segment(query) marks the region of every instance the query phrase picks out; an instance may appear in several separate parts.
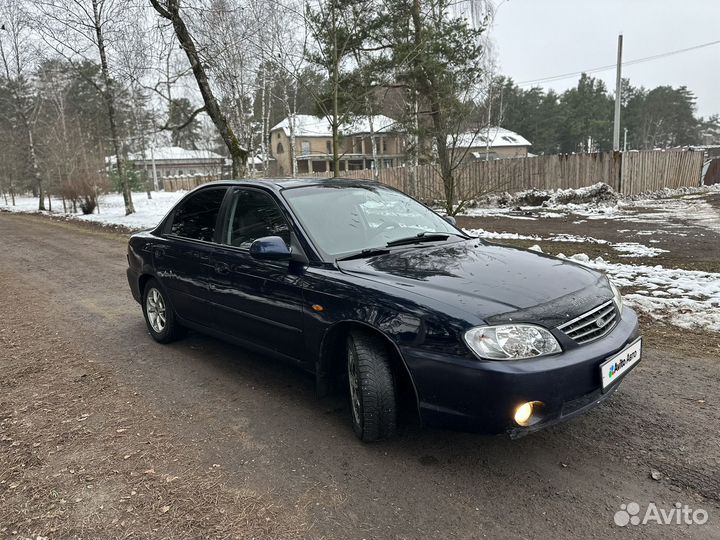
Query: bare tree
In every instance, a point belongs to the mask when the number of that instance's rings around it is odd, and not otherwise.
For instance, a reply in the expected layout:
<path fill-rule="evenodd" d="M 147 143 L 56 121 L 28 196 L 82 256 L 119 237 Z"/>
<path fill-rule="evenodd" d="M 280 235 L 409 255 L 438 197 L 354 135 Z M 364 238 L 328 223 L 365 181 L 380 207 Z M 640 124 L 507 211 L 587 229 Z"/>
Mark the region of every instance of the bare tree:
<path fill-rule="evenodd" d="M 175 34 L 190 63 L 199 90 L 205 105 L 205 110 L 210 117 L 224 141 L 232 160 L 232 170 L 233 176 L 237 177 L 245 175 L 248 151 L 242 147 L 216 97 L 210 84 L 206 68 L 198 48 L 181 12 L 180 0 L 150 0 L 151 5 L 160 16 L 172 23 Z"/>
<path fill-rule="evenodd" d="M 33 180 L 33 185 L 39 198 L 38 210 L 45 210 L 42 178 L 38 161 L 34 130 L 40 101 L 29 82 L 29 71 L 32 67 L 32 47 L 30 41 L 31 19 L 19 0 L 4 0 L 0 12 L 0 18 L 3 24 L 0 34 L 0 56 L 8 90 L 12 98 L 13 111 L 9 119 L 16 133 L 21 133 L 26 138 L 30 172 Z"/>
<path fill-rule="evenodd" d="M 73 65 L 82 60 L 99 62 L 101 69 L 102 85 L 95 85 L 104 98 L 110 131 L 111 144 L 124 201 L 126 215 L 135 212 L 123 152 L 123 141 L 121 135 L 118 115 L 116 83 L 111 70 L 110 58 L 111 46 L 126 37 L 125 27 L 132 24 L 133 15 L 130 3 L 125 0 L 34 0 L 42 17 L 39 18 L 41 35 L 50 48 Z"/>

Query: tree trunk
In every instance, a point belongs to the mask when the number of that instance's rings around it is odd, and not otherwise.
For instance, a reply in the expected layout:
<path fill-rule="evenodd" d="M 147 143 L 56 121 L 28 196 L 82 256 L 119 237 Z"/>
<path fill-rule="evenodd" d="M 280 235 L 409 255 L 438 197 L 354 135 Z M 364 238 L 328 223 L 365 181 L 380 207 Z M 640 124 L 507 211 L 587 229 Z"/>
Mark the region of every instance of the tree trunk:
<path fill-rule="evenodd" d="M 28 145 L 30 160 L 30 164 L 37 189 L 39 200 L 39 211 L 45 211 L 42 177 L 39 171 L 39 169 L 34 141 L 33 132 L 31 127 L 23 112 L 22 116 L 26 125 L 28 137 Z"/>
<path fill-rule="evenodd" d="M 332 116 L 333 118 L 332 127 L 333 178 L 339 177 L 340 170 L 339 165 L 339 125 L 338 102 L 339 85 L 338 44 L 337 35 L 336 0 L 331 0 L 331 18 L 333 41 L 333 49 L 332 90 L 333 94 L 332 101 L 333 105 Z"/>
<path fill-rule="evenodd" d="M 377 181 L 379 177 L 379 170 L 378 155 L 377 146 L 378 140 L 375 133 L 373 122 L 373 118 L 372 111 L 368 111 L 368 116 L 371 147 L 371 153 L 373 161 L 373 179 Z"/>
<path fill-rule="evenodd" d="M 248 152 L 242 148 L 235 134 L 229 124 L 214 95 L 195 44 L 179 12 L 179 0 L 168 0 L 165 8 L 159 0 L 150 0 L 153 7 L 160 15 L 172 23 L 177 38 L 189 61 L 199 89 L 204 101 L 207 113 L 215 125 L 224 141 L 232 159 L 232 172 L 234 178 L 245 176 Z"/>
<path fill-rule="evenodd" d="M 125 212 L 126 216 L 135 212 L 129 183 L 126 178 L 118 128 L 117 123 L 117 116 L 113 83 L 109 70 L 103 32 L 103 24 L 100 17 L 99 0 L 92 0 L 96 40 L 96 44 L 98 48 L 101 64 L 101 70 L 104 86 L 103 96 L 108 110 L 108 118 L 111 136 L 111 141 L 116 159 L 116 166 L 124 201 Z"/>

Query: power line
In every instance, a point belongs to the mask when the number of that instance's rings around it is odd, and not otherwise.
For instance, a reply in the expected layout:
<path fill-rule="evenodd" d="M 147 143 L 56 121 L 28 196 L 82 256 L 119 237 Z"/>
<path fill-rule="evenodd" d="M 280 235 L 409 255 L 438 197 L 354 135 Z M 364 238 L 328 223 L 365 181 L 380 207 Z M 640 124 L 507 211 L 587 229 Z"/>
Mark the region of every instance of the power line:
<path fill-rule="evenodd" d="M 610 65 L 601 66 L 594 68 L 542 78 L 518 82 L 517 86 L 525 86 L 548 82 L 552 82 L 578 76 L 584 73 L 590 74 L 610 70 L 616 68 L 616 64 L 608 64 Z M 720 44 L 720 40 L 709 42 L 681 49 L 658 54 L 642 58 L 627 61 L 622 63 L 622 66 L 628 66 L 651 61 L 695 50 L 715 45 Z"/>

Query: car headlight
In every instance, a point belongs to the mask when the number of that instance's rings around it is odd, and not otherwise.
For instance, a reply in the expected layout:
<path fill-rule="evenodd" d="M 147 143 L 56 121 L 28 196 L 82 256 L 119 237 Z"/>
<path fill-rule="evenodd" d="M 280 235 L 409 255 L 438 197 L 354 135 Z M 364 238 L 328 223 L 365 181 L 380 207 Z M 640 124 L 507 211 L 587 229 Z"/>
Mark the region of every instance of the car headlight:
<path fill-rule="evenodd" d="M 611 289 L 613 293 L 613 300 L 620 315 L 622 314 L 624 305 L 623 303 L 622 296 L 618 288 L 608 279 Z"/>
<path fill-rule="evenodd" d="M 465 342 L 475 355 L 483 359 L 504 360 L 524 359 L 553 354 L 563 352 L 555 337 L 546 329 L 538 326 L 527 324 L 509 324 L 505 325 L 475 327 L 467 331 L 464 335 Z"/>

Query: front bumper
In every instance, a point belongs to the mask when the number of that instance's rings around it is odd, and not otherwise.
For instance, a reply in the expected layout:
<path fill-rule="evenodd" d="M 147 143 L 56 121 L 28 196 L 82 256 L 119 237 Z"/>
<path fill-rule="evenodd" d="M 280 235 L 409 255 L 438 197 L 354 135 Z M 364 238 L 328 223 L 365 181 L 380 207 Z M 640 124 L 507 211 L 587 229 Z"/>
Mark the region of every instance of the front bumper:
<path fill-rule="evenodd" d="M 416 347 L 400 348 L 417 389 L 421 419 L 428 425 L 490 434 L 507 433 L 512 437 L 519 437 L 577 415 L 593 407 L 608 397 L 616 390 L 625 374 L 603 393 L 601 387 L 600 364 L 635 340 L 640 335 L 636 313 L 626 307 L 618 324 L 609 334 L 594 342 L 569 349 L 558 355 L 518 361 L 488 361 L 430 352 Z M 528 427 L 519 427 L 513 420 L 514 408 L 527 401 L 542 401 L 544 405 L 540 421 Z"/>

